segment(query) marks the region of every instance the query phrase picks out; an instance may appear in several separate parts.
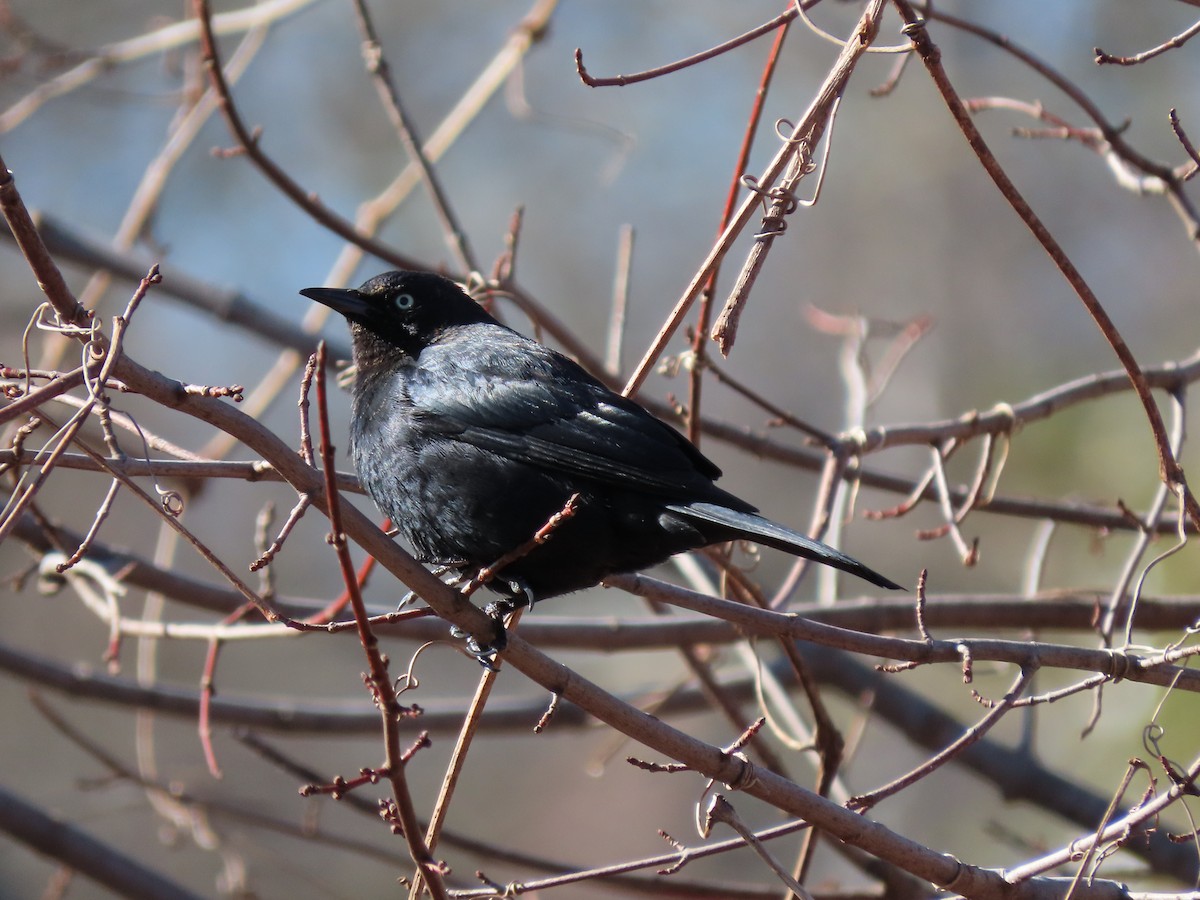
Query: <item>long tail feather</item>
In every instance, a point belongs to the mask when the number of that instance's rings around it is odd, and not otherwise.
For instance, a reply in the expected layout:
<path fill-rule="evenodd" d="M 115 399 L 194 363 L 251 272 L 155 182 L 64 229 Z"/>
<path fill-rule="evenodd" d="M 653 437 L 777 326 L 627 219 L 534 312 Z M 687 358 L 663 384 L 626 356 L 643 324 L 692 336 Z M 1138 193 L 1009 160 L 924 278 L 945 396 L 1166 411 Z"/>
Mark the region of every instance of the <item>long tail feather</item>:
<path fill-rule="evenodd" d="M 685 505 L 669 505 L 669 509 L 692 519 L 717 525 L 735 532 L 740 536 L 795 555 L 801 556 L 852 574 L 882 588 L 903 590 L 902 587 L 851 557 L 829 546 L 754 513 L 742 512 L 712 503 L 699 502 Z"/>

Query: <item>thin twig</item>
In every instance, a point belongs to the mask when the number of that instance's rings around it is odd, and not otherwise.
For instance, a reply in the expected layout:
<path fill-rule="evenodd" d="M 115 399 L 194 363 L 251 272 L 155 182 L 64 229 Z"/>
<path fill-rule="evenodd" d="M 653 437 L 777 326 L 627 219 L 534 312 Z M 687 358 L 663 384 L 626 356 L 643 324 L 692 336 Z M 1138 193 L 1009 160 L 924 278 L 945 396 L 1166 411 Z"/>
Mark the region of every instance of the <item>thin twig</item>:
<path fill-rule="evenodd" d="M 1125 66 L 1136 65 L 1158 56 L 1172 49 L 1178 48 L 1200 32 L 1200 22 L 1198 22 L 1159 45 L 1131 56 L 1118 56 L 1107 53 L 1097 46 L 1095 50 L 1095 62 L 1100 65 L 1113 64 Z"/>
<path fill-rule="evenodd" d="M 33 271 L 38 285 L 54 308 L 60 320 L 67 325 L 81 329 L 90 328 L 91 313 L 78 303 L 66 283 L 57 265 L 46 248 L 16 186 L 13 174 L 0 156 L 0 208 L 23 255 Z"/>
<path fill-rule="evenodd" d="M 744 201 L 694 274 L 685 290 L 625 385 L 623 392 L 626 396 L 634 395 L 647 377 L 673 334 L 716 267 L 753 216 L 760 202 L 759 195 L 752 193 Z M 792 137 L 801 137 L 811 130 L 814 122 L 823 117 L 834 98 L 840 95 L 864 49 L 869 46 L 877 32 L 882 9 L 880 4 L 872 2 L 856 27 L 855 31 L 803 116 L 792 132 Z M 765 190 L 773 185 L 789 164 L 798 147 L 789 140 L 784 142 L 755 183 Z"/>
<path fill-rule="evenodd" d="M 363 41 L 363 56 L 389 118 L 408 154 L 410 159 L 416 166 L 430 194 L 436 214 L 441 222 L 447 242 L 457 257 L 459 264 L 468 272 L 479 271 L 479 266 L 470 248 L 467 237 L 451 207 L 448 197 L 429 160 L 424 153 L 413 122 L 405 110 L 391 75 L 390 67 L 366 4 L 365 0 L 352 0 Z"/>
<path fill-rule="evenodd" d="M 398 268 L 411 269 L 423 269 L 421 264 L 357 230 L 354 225 L 324 206 L 311 191 L 306 190 L 260 148 L 260 136 L 246 127 L 234 103 L 218 57 L 208 0 L 193 0 L 195 13 L 201 27 L 201 45 L 203 49 L 203 58 L 215 91 L 220 99 L 220 108 L 241 150 L 255 165 L 263 175 L 297 206 L 321 225 L 337 235 Z"/>
<path fill-rule="evenodd" d="M 894 0 L 906 24 L 906 30 L 952 115 L 980 162 L 1004 197 L 1023 221 L 1071 286 L 1122 364 L 1132 384 L 1148 420 L 1158 453 L 1161 479 L 1178 495 L 1195 527 L 1200 528 L 1200 504 L 1189 489 L 1182 468 L 1172 453 L 1166 429 L 1145 377 L 1132 352 L 1097 297 L 1063 249 L 1015 186 L 987 146 L 941 65 L 940 51 L 930 39 L 924 23 L 907 0 Z"/>
<path fill-rule="evenodd" d="M 475 692 L 464 719 L 425 832 L 425 841 L 431 852 L 437 847 L 457 784 L 466 760 L 466 756 L 475 736 L 497 678 L 502 659 L 496 658 L 481 674 Z M 424 879 L 419 869 L 413 879 L 409 894 L 410 900 L 419 900 L 424 888 Z M 523 609 L 516 609 L 505 628 L 513 627 L 518 623 L 523 613 Z"/>
<path fill-rule="evenodd" d="M 976 743 L 1001 720 L 1019 698 L 1037 670 L 1036 666 L 1020 669 L 1013 684 L 998 703 L 994 704 L 980 721 L 966 730 L 959 739 L 906 774 L 871 792 L 852 798 L 849 804 L 851 808 L 865 811 L 929 775 L 957 757 L 968 747 Z"/>
<path fill-rule="evenodd" d="M 597 78 L 590 75 L 584 67 L 581 48 L 575 49 L 575 63 L 578 76 L 583 83 L 590 87 L 623 86 L 663 76 L 709 60 L 749 42 L 787 24 L 797 16 L 796 8 L 792 6 L 782 14 L 755 28 L 721 44 L 676 62 L 631 75 L 621 75 L 604 78 Z M 809 6 L 813 5 L 820 0 L 804 0 L 804 5 Z"/>
<path fill-rule="evenodd" d="M 391 783 L 396 811 L 410 855 L 435 900 L 447 900 L 440 864 L 434 859 L 424 840 L 406 777 L 407 756 L 402 746 L 399 728 L 400 709 L 383 654 L 379 650 L 378 641 L 368 622 L 369 618 L 359 588 L 342 525 L 340 502 L 335 484 L 334 453 L 331 441 L 325 378 L 325 349 L 323 344 L 318 346 L 315 375 L 320 433 L 320 455 L 326 481 L 326 500 L 331 529 L 330 541 L 334 548 L 353 610 L 358 632 L 369 666 L 368 683 L 380 713 L 385 749 L 385 761 L 381 775 Z"/>
<path fill-rule="evenodd" d="M 786 22 L 778 31 L 763 66 L 727 192 L 718 228 L 718 236 L 727 227 L 736 207 L 767 97 L 789 28 Z M 696 324 L 691 339 L 692 365 L 688 367 L 687 436 L 692 443 L 699 446 L 701 432 L 700 428 L 703 372 L 708 363 L 708 335 L 710 331 L 713 298 L 719 278 L 720 267 L 719 263 L 712 268 L 707 283 L 701 292 Z M 787 12 L 795 11 L 790 1 Z"/>
<path fill-rule="evenodd" d="M 612 308 L 610 313 L 605 356 L 605 370 L 612 377 L 619 378 L 622 372 L 622 352 L 624 344 L 625 329 L 629 300 L 630 281 L 634 240 L 634 229 L 628 225 L 623 225 L 618 232 L 618 245 L 614 276 Z"/>

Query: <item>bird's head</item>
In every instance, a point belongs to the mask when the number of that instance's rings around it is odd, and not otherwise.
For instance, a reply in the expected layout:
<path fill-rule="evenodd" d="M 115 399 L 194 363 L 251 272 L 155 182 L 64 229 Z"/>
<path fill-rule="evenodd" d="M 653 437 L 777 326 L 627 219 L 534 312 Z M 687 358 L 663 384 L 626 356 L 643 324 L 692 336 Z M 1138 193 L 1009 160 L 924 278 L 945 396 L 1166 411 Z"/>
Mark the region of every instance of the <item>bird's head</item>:
<path fill-rule="evenodd" d="M 432 273 L 397 270 L 375 276 L 354 289 L 316 287 L 300 290 L 302 295 L 321 303 L 342 314 L 351 326 L 356 362 L 361 366 L 370 359 L 397 355 L 396 351 L 405 356 L 416 357 L 425 346 L 452 327 L 494 320 L 452 280 Z"/>

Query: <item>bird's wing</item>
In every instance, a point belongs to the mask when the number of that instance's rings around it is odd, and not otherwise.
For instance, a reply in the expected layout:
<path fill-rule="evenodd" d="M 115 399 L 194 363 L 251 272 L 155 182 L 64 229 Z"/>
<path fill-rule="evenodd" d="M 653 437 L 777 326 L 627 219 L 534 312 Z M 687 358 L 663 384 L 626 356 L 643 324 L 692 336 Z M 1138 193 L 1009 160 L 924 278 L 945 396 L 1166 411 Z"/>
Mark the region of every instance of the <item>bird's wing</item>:
<path fill-rule="evenodd" d="M 423 430 L 498 453 L 510 459 L 611 484 L 671 495 L 708 488 L 721 471 L 676 431 L 633 402 L 610 391 L 573 362 L 517 334 L 492 327 L 486 340 L 462 340 L 426 350 L 406 386 L 411 402 Z"/>

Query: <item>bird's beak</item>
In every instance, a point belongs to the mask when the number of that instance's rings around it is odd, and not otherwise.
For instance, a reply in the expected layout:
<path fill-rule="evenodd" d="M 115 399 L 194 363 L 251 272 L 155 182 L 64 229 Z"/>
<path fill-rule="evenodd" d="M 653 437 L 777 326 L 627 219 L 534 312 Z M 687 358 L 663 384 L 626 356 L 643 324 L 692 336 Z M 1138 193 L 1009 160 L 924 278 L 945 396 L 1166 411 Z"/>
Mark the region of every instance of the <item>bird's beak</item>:
<path fill-rule="evenodd" d="M 358 290 L 322 287 L 302 289 L 299 294 L 318 302 L 351 319 L 362 320 L 368 317 L 372 309 L 372 305 L 368 301 Z"/>

